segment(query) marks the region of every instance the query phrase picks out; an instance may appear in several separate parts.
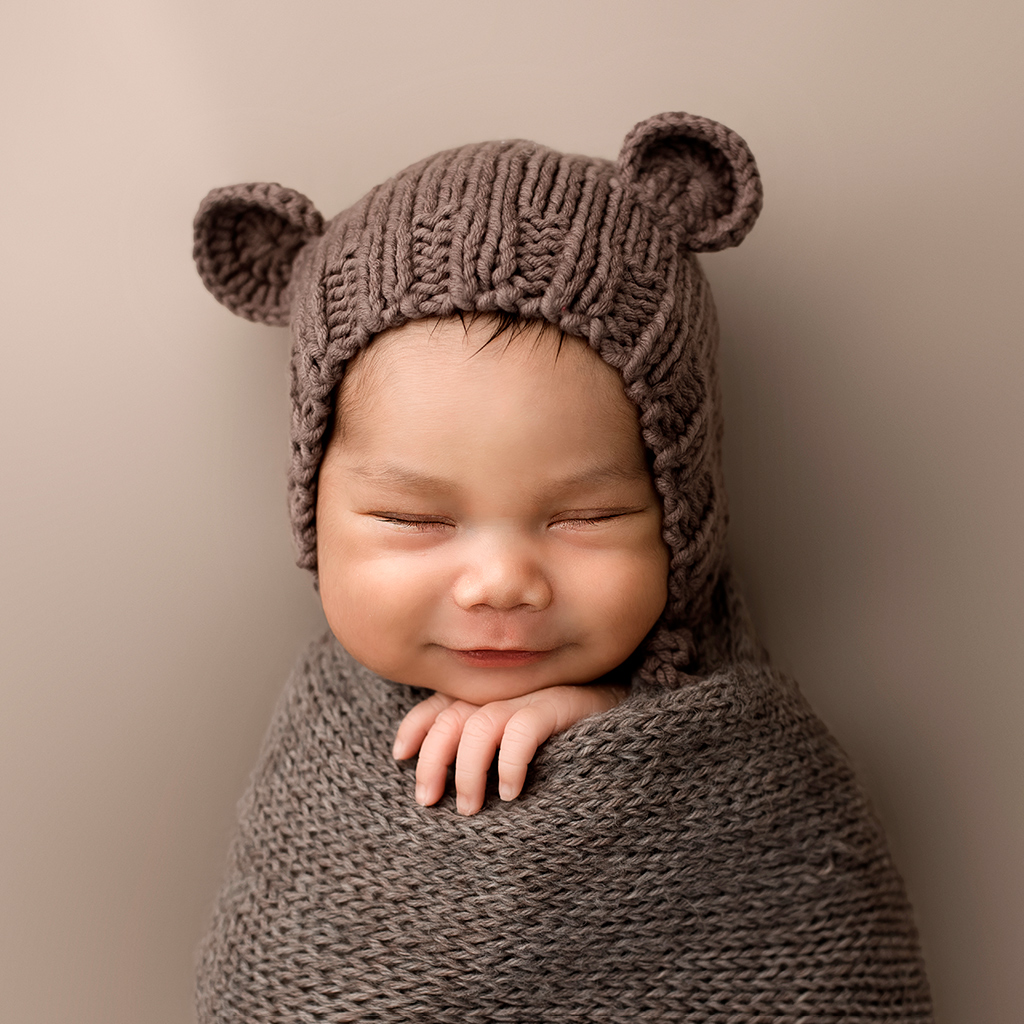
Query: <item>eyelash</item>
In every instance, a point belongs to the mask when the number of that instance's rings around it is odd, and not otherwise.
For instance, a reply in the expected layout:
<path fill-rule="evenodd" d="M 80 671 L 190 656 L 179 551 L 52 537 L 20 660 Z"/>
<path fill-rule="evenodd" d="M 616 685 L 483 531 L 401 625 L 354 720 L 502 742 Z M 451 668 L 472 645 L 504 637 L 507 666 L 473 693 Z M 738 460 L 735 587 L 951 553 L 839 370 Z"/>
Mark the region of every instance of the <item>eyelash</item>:
<path fill-rule="evenodd" d="M 420 529 L 442 527 L 454 525 L 442 519 L 413 519 L 405 518 L 383 514 L 376 514 L 375 516 L 379 521 L 403 527 Z"/>
<path fill-rule="evenodd" d="M 588 525 L 596 523 L 606 522 L 621 518 L 628 513 L 618 512 L 585 517 L 573 517 L 555 521 L 554 525 Z"/>

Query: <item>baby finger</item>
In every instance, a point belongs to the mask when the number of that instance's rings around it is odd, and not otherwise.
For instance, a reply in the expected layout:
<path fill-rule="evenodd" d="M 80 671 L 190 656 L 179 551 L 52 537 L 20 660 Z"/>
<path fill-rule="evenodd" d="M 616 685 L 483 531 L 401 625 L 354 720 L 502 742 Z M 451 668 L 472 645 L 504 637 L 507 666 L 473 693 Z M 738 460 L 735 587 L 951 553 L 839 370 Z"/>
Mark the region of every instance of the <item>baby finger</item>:
<path fill-rule="evenodd" d="M 476 706 L 462 701 L 455 701 L 438 714 L 422 742 L 416 768 L 416 801 L 426 807 L 438 802 L 444 792 L 448 768 L 455 760 L 465 722 L 478 710 Z"/>

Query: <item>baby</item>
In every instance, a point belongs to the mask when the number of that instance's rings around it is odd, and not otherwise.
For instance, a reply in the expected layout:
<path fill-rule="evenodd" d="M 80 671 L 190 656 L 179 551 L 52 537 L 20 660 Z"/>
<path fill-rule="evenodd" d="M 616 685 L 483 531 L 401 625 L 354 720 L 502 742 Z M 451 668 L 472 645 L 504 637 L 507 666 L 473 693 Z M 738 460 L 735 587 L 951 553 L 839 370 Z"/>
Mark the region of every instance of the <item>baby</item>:
<path fill-rule="evenodd" d="M 662 613 L 667 597 L 668 551 L 661 535 L 661 508 L 645 460 L 635 408 L 624 395 L 620 377 L 580 339 L 564 337 L 550 325 L 531 323 L 515 337 L 495 335 L 493 317 L 415 321 L 386 331 L 354 360 L 341 384 L 335 426 L 320 470 L 316 513 L 320 594 L 332 632 L 353 657 L 385 678 L 436 692 L 410 712 L 398 730 L 394 756 L 407 759 L 419 749 L 416 798 L 425 805 L 441 799 L 448 766 L 455 757 L 459 812 L 472 815 L 483 805 L 487 770 L 499 745 L 499 793 L 507 801 L 520 793 L 529 762 L 540 743 L 588 714 L 609 709 L 626 694 L 622 685 L 579 686 L 607 676 L 634 652 Z"/>
<path fill-rule="evenodd" d="M 930 1003 L 909 905 L 880 830 L 841 752 L 792 684 L 772 670 L 752 631 L 727 565 L 714 305 L 694 254 L 739 243 L 758 216 L 762 191 L 752 155 L 736 133 L 706 119 L 671 112 L 642 121 L 627 135 L 617 162 L 561 154 L 526 141 L 487 143 L 441 153 L 405 170 L 326 225 L 307 198 L 272 184 L 215 190 L 196 215 L 196 263 L 207 287 L 237 314 L 293 328 L 291 513 L 301 564 L 315 572 L 331 635 L 309 647 L 289 679 L 240 810 L 239 830 L 199 968 L 199 1022 L 297 1021 L 930 1021 Z M 488 772 L 497 754 L 497 793 Z"/>

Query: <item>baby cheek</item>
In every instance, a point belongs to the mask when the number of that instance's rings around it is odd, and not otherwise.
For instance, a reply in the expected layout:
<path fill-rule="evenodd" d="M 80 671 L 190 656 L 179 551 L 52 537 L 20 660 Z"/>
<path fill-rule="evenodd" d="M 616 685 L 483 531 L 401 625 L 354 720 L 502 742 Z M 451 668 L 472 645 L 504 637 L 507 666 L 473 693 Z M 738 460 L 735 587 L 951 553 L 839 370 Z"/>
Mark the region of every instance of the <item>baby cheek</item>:
<path fill-rule="evenodd" d="M 443 595 L 439 574 L 420 560 L 389 556 L 379 553 L 350 560 L 336 577 L 332 603 L 336 622 L 328 614 L 328 620 L 340 642 L 359 660 L 385 675 L 398 673 L 430 635 L 435 616 Z"/>
<path fill-rule="evenodd" d="M 379 674 L 388 677 L 394 677 L 405 645 L 400 627 L 404 619 L 389 603 L 380 589 L 369 585 L 369 579 L 353 576 L 344 588 L 336 591 L 324 603 L 325 614 L 332 631 L 343 647 L 360 662 Z"/>
<path fill-rule="evenodd" d="M 587 681 L 598 678 L 625 662 L 640 645 L 662 612 L 667 596 L 667 580 L 661 578 L 658 560 L 652 559 L 650 565 L 640 566 L 632 559 L 624 559 L 617 565 L 604 564 L 600 572 L 590 578 L 589 587 L 577 589 L 578 598 L 572 619 L 583 628 L 574 633 L 581 643 L 573 649 L 574 672 L 579 676 L 575 681 Z"/>
<path fill-rule="evenodd" d="M 663 611 L 667 600 L 668 553 L 661 545 L 624 556 L 614 571 L 605 574 L 601 591 L 604 605 L 603 609 L 610 638 L 617 644 L 629 647 L 626 656 L 639 644 Z"/>

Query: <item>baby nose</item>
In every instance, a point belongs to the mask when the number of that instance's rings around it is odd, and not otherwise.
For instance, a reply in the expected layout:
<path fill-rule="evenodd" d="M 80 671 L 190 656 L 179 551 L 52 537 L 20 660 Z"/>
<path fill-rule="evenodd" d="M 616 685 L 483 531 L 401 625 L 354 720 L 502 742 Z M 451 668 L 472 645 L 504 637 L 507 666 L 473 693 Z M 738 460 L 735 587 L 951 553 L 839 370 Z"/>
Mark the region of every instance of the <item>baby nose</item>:
<path fill-rule="evenodd" d="M 477 607 L 488 607 L 501 610 L 510 610 L 518 608 L 541 610 L 550 603 L 552 595 L 551 585 L 538 554 L 530 549 L 529 545 L 508 539 L 481 544 L 463 568 L 455 583 L 453 596 L 458 606 L 466 610 Z"/>

